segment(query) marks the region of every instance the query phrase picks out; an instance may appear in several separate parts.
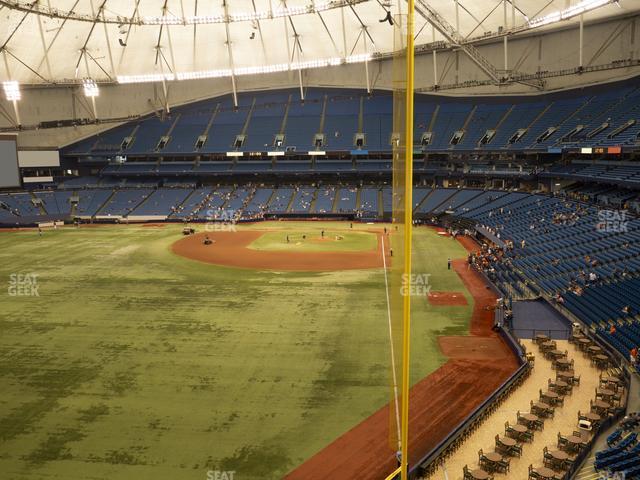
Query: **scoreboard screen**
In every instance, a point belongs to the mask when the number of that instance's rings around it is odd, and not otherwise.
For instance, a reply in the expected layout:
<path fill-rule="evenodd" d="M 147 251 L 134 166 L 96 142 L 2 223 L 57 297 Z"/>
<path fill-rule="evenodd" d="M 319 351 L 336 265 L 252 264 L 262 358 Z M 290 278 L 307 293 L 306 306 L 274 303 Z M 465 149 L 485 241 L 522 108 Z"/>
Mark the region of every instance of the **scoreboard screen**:
<path fill-rule="evenodd" d="M 17 141 L 17 137 L 10 135 L 0 135 L 0 188 L 7 188 L 20 187 L 21 185 L 19 168 L 18 164 Z"/>

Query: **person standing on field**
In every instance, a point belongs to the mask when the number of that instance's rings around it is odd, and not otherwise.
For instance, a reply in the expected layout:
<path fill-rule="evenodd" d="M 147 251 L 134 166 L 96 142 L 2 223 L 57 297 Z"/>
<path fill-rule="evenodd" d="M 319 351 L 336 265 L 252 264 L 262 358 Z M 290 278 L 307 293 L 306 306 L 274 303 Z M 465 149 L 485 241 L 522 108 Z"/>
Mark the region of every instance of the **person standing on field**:
<path fill-rule="evenodd" d="M 451 258 L 448 258 L 447 265 L 448 270 L 451 270 L 451 262 L 452 264 Z"/>

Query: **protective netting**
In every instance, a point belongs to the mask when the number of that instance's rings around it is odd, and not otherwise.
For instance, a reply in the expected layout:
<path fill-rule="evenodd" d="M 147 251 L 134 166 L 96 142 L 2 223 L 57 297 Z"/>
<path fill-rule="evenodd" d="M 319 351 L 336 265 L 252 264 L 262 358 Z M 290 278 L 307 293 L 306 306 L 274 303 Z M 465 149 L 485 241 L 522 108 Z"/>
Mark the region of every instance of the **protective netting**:
<path fill-rule="evenodd" d="M 390 382 L 391 386 L 390 431 L 390 445 L 395 451 L 400 450 L 402 366 L 404 296 L 407 292 L 408 280 L 404 274 L 406 253 L 405 244 L 407 229 L 405 224 L 406 174 L 407 167 L 406 156 L 407 151 L 406 140 L 407 125 L 406 118 L 407 80 L 406 15 L 395 15 L 394 20 L 394 40 L 393 81 L 393 131 L 391 140 L 393 153 L 392 172 L 393 211 L 391 233 L 388 237 L 392 254 L 390 267 L 388 273 L 390 315 L 390 353 L 392 357 Z"/>

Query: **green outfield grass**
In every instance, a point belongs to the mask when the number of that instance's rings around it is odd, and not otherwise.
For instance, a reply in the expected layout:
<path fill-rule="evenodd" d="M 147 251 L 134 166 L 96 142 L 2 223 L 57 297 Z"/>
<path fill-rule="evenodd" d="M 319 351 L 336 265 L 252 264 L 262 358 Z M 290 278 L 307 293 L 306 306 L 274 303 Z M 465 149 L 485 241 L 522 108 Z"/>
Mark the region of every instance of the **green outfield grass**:
<path fill-rule="evenodd" d="M 161 228 L 115 226 L 47 231 L 41 239 L 35 231 L 0 232 L 0 376 L 0 478 L 13 479 L 206 479 L 206 470 L 236 470 L 236 480 L 279 478 L 385 404 L 389 394 L 389 345 L 383 270 L 379 269 L 320 273 L 264 272 L 217 267 L 172 255 L 170 245 L 181 237 L 179 225 Z M 412 382 L 423 378 L 446 361 L 438 350 L 436 335 L 466 333 L 473 300 L 465 307 L 430 307 L 424 298 L 413 299 Z M 415 232 L 415 270 L 430 274 L 433 289 L 465 291 L 455 272 L 446 270 L 446 258 L 466 255 L 458 243 L 422 228 Z M 244 227 L 272 231 L 278 236 L 312 229 L 343 230 L 349 224 L 276 222 Z M 36 274 L 38 296 L 11 296 L 9 286 L 14 274 Z M 372 229 L 370 225 L 353 225 L 356 230 Z"/>
<path fill-rule="evenodd" d="M 371 251 L 377 247 L 377 237 L 375 233 L 346 229 L 323 229 L 310 224 L 298 230 L 289 228 L 284 231 L 269 231 L 250 244 L 249 248 L 256 250 L 271 251 L 329 252 L 334 251 L 350 252 L 359 251 Z M 324 230 L 324 236 L 321 235 Z"/>

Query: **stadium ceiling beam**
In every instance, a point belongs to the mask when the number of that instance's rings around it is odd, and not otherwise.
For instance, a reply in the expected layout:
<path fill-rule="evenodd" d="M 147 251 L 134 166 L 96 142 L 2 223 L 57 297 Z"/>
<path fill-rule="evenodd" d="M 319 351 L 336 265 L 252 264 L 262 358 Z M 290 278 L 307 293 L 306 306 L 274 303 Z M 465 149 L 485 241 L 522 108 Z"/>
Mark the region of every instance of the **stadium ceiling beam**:
<path fill-rule="evenodd" d="M 263 53 L 263 57 L 265 61 L 265 63 L 268 63 L 268 58 L 266 46 L 263 35 L 262 28 L 260 20 L 255 20 L 255 27 L 258 31 L 258 32 Z M 257 13 L 257 9 L 255 4 L 255 0 L 251 0 L 252 2 L 252 6 L 254 13 Z"/>
<path fill-rule="evenodd" d="M 46 44 L 42 22 L 41 17 L 37 15 L 37 19 L 39 34 L 43 51 L 43 54 L 48 75 L 51 78 L 53 78 L 50 61 Z M 39 72 L 40 64 L 37 69 Z"/>
<path fill-rule="evenodd" d="M 500 76 L 495 66 L 488 61 L 473 45 L 463 43 L 463 39 L 457 30 L 451 25 L 434 9 L 424 0 L 415 0 L 415 9 L 421 16 L 427 20 L 454 46 L 459 48 L 490 78 L 497 83 L 501 83 Z"/>
<path fill-rule="evenodd" d="M 484 16 L 482 20 L 480 20 L 477 24 L 464 38 L 467 39 L 479 28 L 483 26 L 485 21 L 498 9 L 501 4 L 501 2 L 497 2 L 495 6 Z"/>
<path fill-rule="evenodd" d="M 22 25 L 26 19 L 30 12 L 28 10 L 22 17 L 19 22 L 16 26 L 11 32 L 0 48 L 0 52 L 3 52 L 6 48 L 6 47 L 13 37 L 18 30 Z"/>
<path fill-rule="evenodd" d="M 197 24 L 193 23 L 193 37 L 192 58 L 192 62 L 194 66 L 194 69 L 197 63 L 196 58 L 197 60 Z M 198 0 L 194 0 L 194 16 L 198 16 Z"/>
<path fill-rule="evenodd" d="M 35 69 L 39 71 L 42 66 L 43 62 L 47 60 L 49 52 L 53 46 L 53 45 L 64 28 L 67 20 L 65 18 L 55 34 L 45 51 L 45 54 L 38 65 L 37 69 Z M 76 0 L 71 8 L 71 12 L 78 4 L 80 0 Z"/>
<path fill-rule="evenodd" d="M 341 56 L 340 51 L 338 48 L 331 32 L 326 24 L 326 23 L 320 12 L 316 12 L 331 42 L 338 57 L 340 57 Z"/>
<path fill-rule="evenodd" d="M 375 48 L 375 41 L 371 36 L 368 31 L 367 26 L 362 20 L 360 17 L 352 4 L 349 4 L 349 7 L 360 24 L 362 28 L 365 33 L 369 38 L 373 47 Z"/>
<path fill-rule="evenodd" d="M 103 0 L 103 1 L 98 10 L 98 14 L 94 16 L 94 21 L 91 26 L 90 30 L 80 51 L 79 57 L 76 63 L 75 72 L 75 76 L 77 79 L 80 64 L 87 50 L 87 46 L 90 39 L 98 22 L 99 17 L 105 6 L 108 0 Z M 109 79 L 113 78 L 109 75 Z"/>
<path fill-rule="evenodd" d="M 124 40 L 119 37 L 119 43 L 122 49 L 120 57 L 118 64 L 118 71 L 124 59 L 124 56 L 127 50 L 128 43 L 131 30 L 131 26 L 128 26 L 126 34 Z M 139 8 L 140 0 L 136 0 L 133 13 L 133 16 L 136 16 Z"/>
<path fill-rule="evenodd" d="M 103 29 L 107 47 L 107 51 L 110 63 L 113 78 L 117 76 L 117 72 L 115 68 L 111 46 L 110 38 L 108 33 L 107 24 L 103 22 Z M 91 0 L 91 7 L 93 12 L 93 0 Z M 104 18 L 104 7 L 102 11 L 102 15 Z M 106 5 L 106 0 L 105 1 L 105 7 Z"/>
<path fill-rule="evenodd" d="M 118 15 L 104 16 L 101 22 L 119 25 L 153 25 L 166 24 L 179 25 L 202 24 L 218 24 L 234 22 L 245 22 L 260 19 L 272 19 L 281 17 L 302 15 L 314 13 L 318 11 L 325 11 L 367 2 L 371 0 L 333 0 L 317 7 L 313 1 L 304 8 L 293 8 L 287 11 L 270 10 L 257 12 L 253 15 L 240 14 L 210 15 L 187 17 L 168 16 L 164 17 L 141 17 L 136 15 L 129 17 Z M 63 11 L 48 5 L 33 5 L 23 0 L 0 0 L 0 8 L 7 8 L 13 10 L 37 14 L 51 18 L 64 19 L 94 23 L 94 18 L 89 15 L 75 12 L 74 9 Z"/>
<path fill-rule="evenodd" d="M 225 22 L 225 26 L 226 42 L 231 73 L 232 91 L 234 106 L 236 109 L 238 106 L 237 88 L 236 84 L 235 69 L 233 54 L 233 51 L 231 43 L 229 24 L 228 22 Z M 223 7 L 225 12 L 225 16 L 228 16 L 228 7 L 227 0 L 223 0 Z"/>

